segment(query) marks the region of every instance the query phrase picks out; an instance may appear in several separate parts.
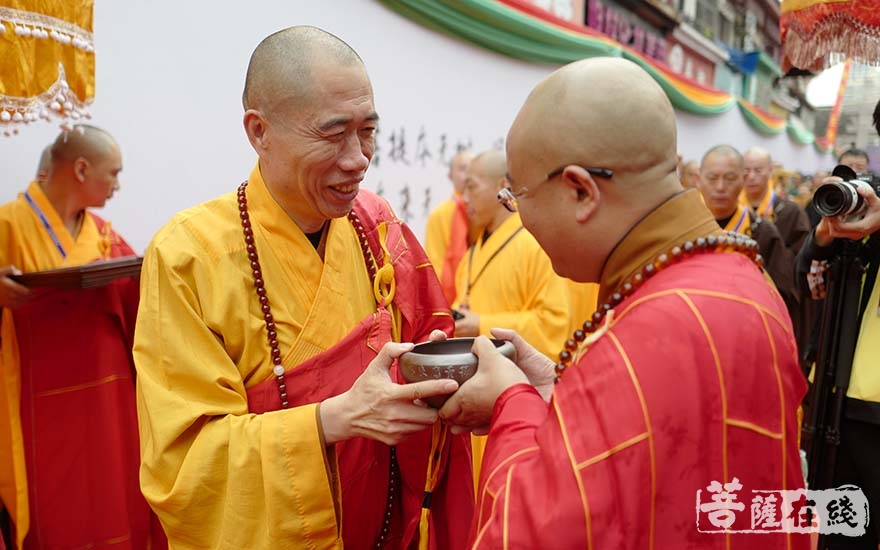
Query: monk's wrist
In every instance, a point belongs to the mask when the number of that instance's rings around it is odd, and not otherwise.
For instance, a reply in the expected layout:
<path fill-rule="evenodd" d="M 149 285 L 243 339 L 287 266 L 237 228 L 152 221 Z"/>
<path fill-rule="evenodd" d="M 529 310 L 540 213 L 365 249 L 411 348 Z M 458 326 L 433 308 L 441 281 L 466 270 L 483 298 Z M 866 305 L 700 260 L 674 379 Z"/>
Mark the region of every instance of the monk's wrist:
<path fill-rule="evenodd" d="M 318 406 L 318 426 L 321 431 L 325 445 L 331 445 L 350 438 L 349 432 L 351 423 L 347 419 L 345 413 L 345 393 L 324 400 Z"/>

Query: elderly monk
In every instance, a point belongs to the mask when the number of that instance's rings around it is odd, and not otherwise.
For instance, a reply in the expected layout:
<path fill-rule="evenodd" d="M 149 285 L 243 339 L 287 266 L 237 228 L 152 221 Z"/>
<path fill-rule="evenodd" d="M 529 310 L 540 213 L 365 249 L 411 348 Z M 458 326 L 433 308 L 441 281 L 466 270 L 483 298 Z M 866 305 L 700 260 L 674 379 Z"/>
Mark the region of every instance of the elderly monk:
<path fill-rule="evenodd" d="M 743 154 L 744 176 L 744 183 L 739 203 L 750 208 L 757 216 L 774 223 L 782 236 L 786 246 L 793 256 L 797 255 L 810 229 L 809 221 L 805 212 L 796 204 L 779 193 L 770 185 L 773 162 L 769 151 L 759 147 L 752 147 Z"/>
<path fill-rule="evenodd" d="M 472 161 L 467 173 L 464 195 L 470 225 L 479 230 L 479 236 L 459 264 L 456 277 L 457 297 L 452 306 L 463 314 L 455 323 L 455 337 L 464 337 L 482 335 L 491 336 L 491 328 L 501 327 L 515 330 L 533 343 L 538 350 L 546 355 L 553 355 L 559 342 L 565 339 L 569 325 L 569 290 L 566 281 L 554 273 L 550 260 L 532 235 L 525 230 L 512 202 L 501 205 L 496 197 L 501 190 L 506 188 L 506 155 L 499 150 L 490 150 L 479 155 Z M 472 441 L 475 475 L 478 475 L 486 438 L 476 437 Z"/>
<path fill-rule="evenodd" d="M 510 129 L 507 142 L 509 179 L 524 224 L 549 254 L 556 272 L 582 282 L 599 282 L 601 308 L 567 343 L 556 367 L 513 331 L 494 331 L 495 336 L 513 340 L 518 352 L 517 369 L 482 336 L 474 343 L 480 369 L 446 403 L 440 413 L 461 428 L 489 429 L 470 544 L 473 548 L 712 548 L 806 548 L 806 535 L 768 534 L 717 534 L 727 526 L 734 530 L 750 530 L 750 513 L 727 511 L 725 502 L 706 496 L 724 490 L 733 511 L 752 503 L 752 490 L 803 489 L 797 443 L 797 407 L 807 388 L 798 367 L 784 304 L 754 262 L 755 248 L 750 240 L 725 236 L 694 190 L 683 191 L 676 175 L 676 130 L 673 110 L 661 87 L 639 66 L 618 58 L 592 58 L 565 66 L 542 81 L 529 96 Z M 695 514 L 697 491 L 708 507 Z"/>
<path fill-rule="evenodd" d="M 456 268 L 471 243 L 466 207 L 462 197 L 468 167 L 474 155 L 469 151 L 459 151 L 452 159 L 449 166 L 448 178 L 453 183 L 453 196 L 440 204 L 429 215 L 426 226 L 425 243 L 425 250 L 441 282 L 445 296 L 451 304 L 455 298 L 455 280 Z"/>
<path fill-rule="evenodd" d="M 138 409 L 142 442 L 141 486 L 175 548 L 350 548 L 461 548 L 473 509 L 469 440 L 441 429 L 436 412 L 419 399 L 457 390 L 455 381 L 439 379 L 403 386 L 392 362 L 413 345 L 400 343 L 426 340 L 433 330 L 452 332 L 451 314 L 435 274 L 415 236 L 378 196 L 359 188 L 372 158 L 377 120 L 370 80 L 360 56 L 339 38 L 313 27 L 292 27 L 268 36 L 256 48 L 249 63 L 243 96 L 245 132 L 259 159 L 246 181 L 236 190 L 176 215 L 154 238 L 145 256 L 140 309 L 134 351 L 138 372 Z"/>
<path fill-rule="evenodd" d="M 750 209 L 758 217 L 772 222 L 776 227 L 789 253 L 792 262 L 788 267 L 789 274 L 793 272 L 794 261 L 811 229 L 810 223 L 806 213 L 802 208 L 773 188 L 771 176 L 773 169 L 773 162 L 769 151 L 759 147 L 752 147 L 743 154 L 744 178 L 743 190 L 740 195 L 740 204 Z M 801 299 L 801 291 L 795 280 L 793 287 L 798 300 L 786 299 L 800 350 L 806 348 L 813 317 L 813 305 L 810 300 Z"/>
<path fill-rule="evenodd" d="M 0 266 L 0 305 L 3 309 L 0 357 L 0 507 L 5 508 L 12 522 L 13 548 L 104 548 L 112 540 L 115 548 L 143 549 L 164 546 L 164 538 L 137 484 L 139 461 L 133 364 L 130 353 L 139 294 L 135 278 L 117 279 L 105 287 L 74 290 L 28 289 L 12 280 L 10 274 L 79 266 L 93 261 L 134 255 L 132 248 L 89 208 L 102 207 L 117 189 L 122 162 L 119 146 L 105 130 L 81 124 L 59 135 L 41 161 L 36 180 L 14 201 L 0 207 Z"/>
<path fill-rule="evenodd" d="M 554 273 L 550 260 L 532 235 L 524 229 L 519 215 L 498 202 L 497 195 L 506 185 L 506 155 L 499 150 L 490 150 L 479 155 L 473 160 L 467 174 L 464 200 L 467 205 L 469 223 L 479 230 L 477 240 L 468 250 L 459 265 L 456 276 L 457 297 L 452 306 L 462 312 L 463 317 L 455 321 L 455 337 L 490 335 L 490 328 L 499 327 L 514 329 L 534 344 L 537 349 L 547 355 L 555 355 L 557 343 L 565 339 L 568 323 L 568 291 L 565 281 Z"/>
<path fill-rule="evenodd" d="M 785 302 L 791 316 L 796 316 L 799 306 L 799 293 L 794 280 L 794 256 L 786 246 L 784 240 L 773 222 L 759 216 L 739 200 L 744 186 L 745 174 L 743 157 L 736 149 L 728 145 L 720 145 L 710 148 L 704 155 L 701 162 L 700 181 L 698 187 L 703 196 L 706 205 L 712 213 L 720 227 L 726 230 L 751 237 L 757 242 L 766 270 Z"/>

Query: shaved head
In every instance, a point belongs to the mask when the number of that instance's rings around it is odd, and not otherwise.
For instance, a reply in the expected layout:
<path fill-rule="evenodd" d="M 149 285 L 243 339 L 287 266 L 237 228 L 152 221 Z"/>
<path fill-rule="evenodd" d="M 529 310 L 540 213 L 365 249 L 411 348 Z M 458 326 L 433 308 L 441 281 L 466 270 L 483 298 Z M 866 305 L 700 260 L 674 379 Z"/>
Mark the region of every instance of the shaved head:
<path fill-rule="evenodd" d="M 745 152 L 743 156 L 744 182 L 744 191 L 747 199 L 753 207 L 757 207 L 766 193 L 768 188 L 773 168 L 772 158 L 770 152 L 760 147 L 752 147 Z"/>
<path fill-rule="evenodd" d="M 676 126 L 673 108 L 662 89 L 645 71 L 632 62 L 617 58 L 590 58 L 562 67 L 539 84 L 531 94 L 511 130 L 511 138 L 527 137 L 535 160 L 541 160 L 541 166 L 550 169 L 567 162 L 613 169 L 617 173 L 644 174 L 645 169 L 665 175 L 673 173 L 677 167 Z"/>
<path fill-rule="evenodd" d="M 112 135 L 100 128 L 85 124 L 75 125 L 71 131 L 61 132 L 50 148 L 50 156 L 51 164 L 75 162 L 78 158 L 85 158 L 92 163 L 118 149 L 118 145 Z"/>
<path fill-rule="evenodd" d="M 505 154 L 498 150 L 489 150 L 478 155 L 472 160 L 467 170 L 467 175 L 463 198 L 467 207 L 469 223 L 476 229 L 491 232 L 498 228 L 510 214 L 497 200 L 497 193 L 504 185 L 507 166 Z"/>
<path fill-rule="evenodd" d="M 763 162 L 772 167 L 773 162 L 772 161 L 771 153 L 767 150 L 761 147 L 754 146 L 750 148 L 744 153 L 743 158 L 752 158 L 757 159 Z"/>
<path fill-rule="evenodd" d="M 505 178 L 507 167 L 506 157 L 505 153 L 499 150 L 490 150 L 477 155 L 471 162 L 472 172 L 477 173 L 481 176 L 498 183 Z"/>
<path fill-rule="evenodd" d="M 605 260 L 616 245 L 639 220 L 680 191 L 675 115 L 671 104 L 663 90 L 646 71 L 634 63 L 623 59 L 598 57 L 574 62 L 554 72 L 535 87 L 518 114 L 508 134 L 507 154 L 510 188 L 515 195 L 523 224 L 536 238 L 551 259 L 556 272 L 577 281 L 597 281 Z"/>
<path fill-rule="evenodd" d="M 707 160 L 713 157 L 730 157 L 734 158 L 741 169 L 743 165 L 743 157 L 737 149 L 729 145 L 716 145 L 708 150 L 703 156 L 701 162 L 701 166 L 706 164 Z"/>
<path fill-rule="evenodd" d="M 51 166 L 52 154 L 52 145 L 50 144 L 45 147 L 42 152 L 39 160 L 35 178 L 37 182 L 44 181 L 48 174 Z"/>
<path fill-rule="evenodd" d="M 310 98 L 311 86 L 311 77 L 314 67 L 327 62 L 343 66 L 363 64 L 357 53 L 346 43 L 337 37 L 316 27 L 306 26 L 295 26 L 277 32 L 267 37 L 257 46 L 252 55 L 248 66 L 243 96 L 243 109 L 271 110 L 277 107 L 280 101 L 292 97 L 297 100 Z"/>
<path fill-rule="evenodd" d="M 448 176 L 453 185 L 455 192 L 462 193 L 464 189 L 466 176 L 468 168 L 474 157 L 473 153 L 467 150 L 462 150 L 453 156 L 450 162 Z"/>
<path fill-rule="evenodd" d="M 51 146 L 47 176 L 38 182 L 59 212 L 67 212 L 62 217 L 80 213 L 84 209 L 90 207 L 102 207 L 105 203 L 119 188 L 118 176 L 122 169 L 122 159 L 119 146 L 111 134 L 100 128 L 80 123 L 68 131 L 61 132 Z"/>

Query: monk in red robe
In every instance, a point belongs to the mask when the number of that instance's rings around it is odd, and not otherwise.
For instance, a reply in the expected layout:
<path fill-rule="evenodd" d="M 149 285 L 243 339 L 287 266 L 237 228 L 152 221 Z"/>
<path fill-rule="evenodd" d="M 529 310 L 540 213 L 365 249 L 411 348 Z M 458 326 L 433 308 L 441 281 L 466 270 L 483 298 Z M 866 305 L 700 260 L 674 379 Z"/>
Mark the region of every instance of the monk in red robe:
<path fill-rule="evenodd" d="M 555 365 L 510 330 L 495 330 L 494 336 L 513 340 L 519 354 L 517 369 L 482 336 L 474 344 L 480 368 L 447 402 L 440 414 L 460 427 L 489 433 L 469 546 L 474 548 L 685 549 L 807 548 L 807 534 L 790 534 L 791 496 L 804 487 L 798 452 L 798 406 L 806 390 L 785 305 L 758 266 L 754 241 L 724 234 L 694 190 L 683 191 L 676 175 L 676 134 L 674 112 L 662 89 L 636 64 L 620 59 L 594 58 L 567 65 L 540 83 L 528 98 L 510 130 L 507 142 L 509 180 L 524 225 L 547 251 L 558 274 L 583 282 L 599 282 L 599 310 L 560 347 L 559 363 Z M 768 494 L 751 491 L 773 491 L 776 507 L 756 522 L 752 504 Z"/>
<path fill-rule="evenodd" d="M 139 295 L 138 279 L 127 277 L 97 288 L 67 290 L 24 287 L 9 277 L 13 274 L 79 266 L 95 261 L 136 255 L 128 244 L 89 208 L 102 207 L 117 189 L 122 162 L 118 145 L 109 133 L 84 124 L 60 135 L 41 161 L 36 180 L 14 201 L 0 207 L 0 279 L 0 304 L 2 311 L 0 358 L 0 506 L 10 517 L 12 548 L 84 548 L 153 549 L 165 546 L 165 537 L 138 487 L 139 445 L 136 420 L 134 368 L 131 353 Z"/>

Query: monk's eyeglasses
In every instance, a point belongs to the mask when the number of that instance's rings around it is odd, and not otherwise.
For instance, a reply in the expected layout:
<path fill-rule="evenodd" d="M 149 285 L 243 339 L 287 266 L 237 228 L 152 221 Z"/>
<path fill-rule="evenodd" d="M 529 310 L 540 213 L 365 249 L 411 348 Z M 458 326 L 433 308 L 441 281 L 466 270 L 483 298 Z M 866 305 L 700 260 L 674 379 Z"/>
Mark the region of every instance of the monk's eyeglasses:
<path fill-rule="evenodd" d="M 516 212 L 517 208 L 516 203 L 519 197 L 523 196 L 531 190 L 526 187 L 522 188 L 519 192 L 515 192 L 508 186 L 500 190 L 497 195 L 497 200 L 510 212 Z M 605 168 L 597 168 L 577 165 L 591 175 L 608 179 L 613 178 L 613 171 Z M 551 180 L 562 174 L 567 167 L 572 164 L 566 164 L 549 172 L 542 181 L 531 188 L 534 189 L 543 183 Z"/>

